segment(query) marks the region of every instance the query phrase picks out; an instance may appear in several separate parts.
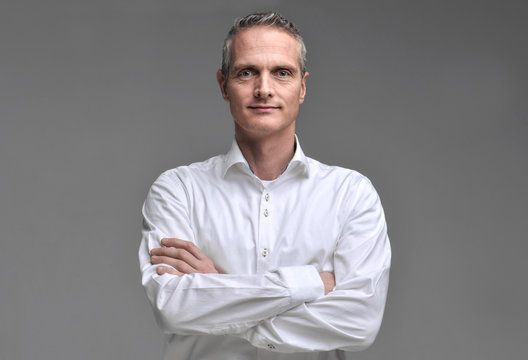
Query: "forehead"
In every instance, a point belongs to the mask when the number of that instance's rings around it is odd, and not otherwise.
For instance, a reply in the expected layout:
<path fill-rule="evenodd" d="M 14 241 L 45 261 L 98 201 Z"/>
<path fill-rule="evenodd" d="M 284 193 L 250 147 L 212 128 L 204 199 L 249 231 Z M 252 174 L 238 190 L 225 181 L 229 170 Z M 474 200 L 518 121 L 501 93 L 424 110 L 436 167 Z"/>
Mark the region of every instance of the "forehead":
<path fill-rule="evenodd" d="M 297 40 L 291 35 L 283 30 L 271 27 L 260 26 L 256 26 L 241 31 L 234 36 L 232 42 L 232 63 L 234 67 L 239 63 L 257 63 L 273 61 L 285 62 L 285 65 L 300 66 L 300 46 Z"/>

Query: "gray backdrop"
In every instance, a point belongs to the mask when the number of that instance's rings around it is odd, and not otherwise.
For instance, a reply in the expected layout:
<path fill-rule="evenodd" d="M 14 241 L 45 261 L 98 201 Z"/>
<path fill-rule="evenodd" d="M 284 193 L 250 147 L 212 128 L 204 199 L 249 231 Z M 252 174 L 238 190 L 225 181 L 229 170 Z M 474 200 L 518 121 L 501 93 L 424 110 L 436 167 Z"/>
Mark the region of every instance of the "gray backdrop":
<path fill-rule="evenodd" d="M 376 344 L 354 359 L 428 360 L 463 359 L 525 359 L 528 322 L 525 259 L 527 251 L 526 214 L 528 176 L 527 77 L 527 4 L 522 1 L 212 1 L 183 2 L 154 0 L 29 1 L 2 0 L 0 7 L 0 360 L 160 359 L 163 341 L 140 283 L 137 254 L 140 237 L 140 208 L 148 187 L 163 170 L 196 161 L 227 151 L 233 136 L 232 120 L 215 82 L 223 38 L 234 18 L 255 10 L 277 9 L 301 26 L 309 51 L 308 93 L 298 121 L 298 134 L 308 155 L 327 163 L 353 168 L 367 175 L 375 184 L 385 208 L 393 250 L 393 266 L 386 315 Z"/>

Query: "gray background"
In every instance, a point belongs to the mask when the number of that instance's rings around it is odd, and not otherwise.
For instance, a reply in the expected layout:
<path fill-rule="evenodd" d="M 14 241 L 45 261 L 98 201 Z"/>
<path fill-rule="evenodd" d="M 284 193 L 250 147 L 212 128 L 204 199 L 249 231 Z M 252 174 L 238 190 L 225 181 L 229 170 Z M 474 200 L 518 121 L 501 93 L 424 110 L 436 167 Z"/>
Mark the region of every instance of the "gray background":
<path fill-rule="evenodd" d="M 461 359 L 525 359 L 528 321 L 526 306 L 526 214 L 528 174 L 527 63 L 527 4 L 522 1 L 195 1 L 191 4 L 173 1 L 0 1 L 0 359 L 90 359 L 160 359 L 163 342 L 140 283 L 137 255 L 140 233 L 140 208 L 148 187 L 162 170 L 196 161 L 227 151 L 233 136 L 232 120 L 215 82 L 223 38 L 234 18 L 255 10 L 278 9 L 302 28 L 309 52 L 308 94 L 298 121 L 298 133 L 307 154 L 321 161 L 356 169 L 372 179 L 385 207 L 393 250 L 393 266 L 386 317 L 375 345 L 354 359 L 430 360 Z"/>

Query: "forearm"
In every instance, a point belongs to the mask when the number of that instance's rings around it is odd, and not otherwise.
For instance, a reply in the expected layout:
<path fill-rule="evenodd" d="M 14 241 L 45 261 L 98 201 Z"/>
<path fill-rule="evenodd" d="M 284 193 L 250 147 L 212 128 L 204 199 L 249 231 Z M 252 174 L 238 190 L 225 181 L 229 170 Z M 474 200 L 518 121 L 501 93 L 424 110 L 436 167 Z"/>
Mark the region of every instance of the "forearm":
<path fill-rule="evenodd" d="M 336 284 L 335 290 L 315 301 L 302 304 L 292 309 L 265 320 L 240 335 L 255 346 L 281 352 L 317 351 L 326 351 L 336 349 L 351 351 L 363 350 L 372 344 L 380 328 L 388 289 L 391 252 L 383 211 L 378 196 L 369 182 L 364 182 L 365 189 L 358 197 L 338 240 L 333 261 Z"/>
<path fill-rule="evenodd" d="M 345 290 L 337 288 L 329 294 L 314 301 L 301 304 L 289 310 L 263 321 L 239 335 L 257 347 L 284 353 L 308 351 L 328 351 L 336 349 L 351 351 L 359 351 L 368 347 L 374 340 L 379 330 L 384 310 L 388 284 L 388 268 L 375 279 L 365 279 L 363 285 L 360 290 Z M 365 291 L 368 287 L 369 291 Z"/>
<path fill-rule="evenodd" d="M 312 266 L 285 267 L 273 272 L 251 275 L 215 274 L 188 274 L 181 276 L 166 274 L 160 276 L 156 272 L 157 265 L 150 264 L 147 242 L 144 238 L 140 252 L 140 258 L 142 274 L 142 281 L 154 310 L 160 326 L 165 332 L 183 334 L 232 334 L 244 331 L 255 325 L 260 321 L 274 316 L 307 301 L 311 301 L 325 294 L 323 284 L 316 269 Z"/>

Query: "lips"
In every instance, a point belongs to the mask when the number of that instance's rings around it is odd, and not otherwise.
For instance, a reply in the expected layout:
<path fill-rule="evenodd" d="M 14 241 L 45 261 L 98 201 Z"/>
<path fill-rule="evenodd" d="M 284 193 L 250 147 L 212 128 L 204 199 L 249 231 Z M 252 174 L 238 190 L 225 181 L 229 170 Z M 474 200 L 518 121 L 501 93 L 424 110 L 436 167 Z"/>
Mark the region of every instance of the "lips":
<path fill-rule="evenodd" d="M 270 112 L 281 108 L 277 106 L 265 105 L 250 105 L 252 106 L 248 106 L 248 108 L 254 111 L 259 112 Z"/>

